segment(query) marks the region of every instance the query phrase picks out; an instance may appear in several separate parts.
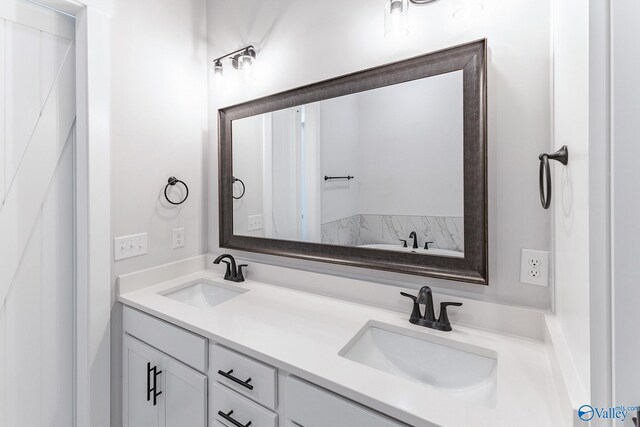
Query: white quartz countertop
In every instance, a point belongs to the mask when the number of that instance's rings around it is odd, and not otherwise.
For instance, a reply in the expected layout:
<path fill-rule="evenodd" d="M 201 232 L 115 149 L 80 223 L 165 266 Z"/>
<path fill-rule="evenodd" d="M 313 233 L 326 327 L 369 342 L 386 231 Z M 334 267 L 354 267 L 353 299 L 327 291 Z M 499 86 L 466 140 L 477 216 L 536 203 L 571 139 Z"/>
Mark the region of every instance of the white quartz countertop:
<path fill-rule="evenodd" d="M 316 384 L 414 426 L 524 426 L 547 427 L 562 425 L 557 396 L 547 355 L 547 346 L 543 343 L 455 325 L 453 332 L 441 332 L 413 325 L 408 322 L 409 313 L 400 313 L 333 298 L 247 280 L 239 284 L 224 282 L 229 285 L 249 291 L 212 308 L 198 308 L 166 297 L 160 294 L 190 281 L 204 279 L 223 283 L 221 275 L 211 270 L 196 273 L 119 295 L 119 302 L 165 320 Z M 490 407 L 463 400 L 432 387 L 377 370 L 342 357 L 338 353 L 371 320 L 490 349 L 498 354 L 496 407 Z"/>

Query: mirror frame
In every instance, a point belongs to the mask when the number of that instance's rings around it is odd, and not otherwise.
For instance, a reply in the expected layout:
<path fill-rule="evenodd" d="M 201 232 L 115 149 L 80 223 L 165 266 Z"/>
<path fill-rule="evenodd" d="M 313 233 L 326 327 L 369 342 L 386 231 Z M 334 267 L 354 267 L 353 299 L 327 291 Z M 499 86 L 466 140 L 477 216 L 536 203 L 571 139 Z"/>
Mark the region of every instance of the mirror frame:
<path fill-rule="evenodd" d="M 478 284 L 488 285 L 488 221 L 487 180 L 487 98 L 486 79 L 487 43 L 484 39 L 405 60 L 331 79 L 218 110 L 219 140 L 219 246 L 223 248 L 365 268 L 411 274 Z M 464 188 L 464 258 L 455 258 L 316 243 L 237 235 L 233 235 L 232 121 L 248 117 L 405 82 L 459 70 L 463 70 L 463 106 L 464 138 L 463 158 Z"/>

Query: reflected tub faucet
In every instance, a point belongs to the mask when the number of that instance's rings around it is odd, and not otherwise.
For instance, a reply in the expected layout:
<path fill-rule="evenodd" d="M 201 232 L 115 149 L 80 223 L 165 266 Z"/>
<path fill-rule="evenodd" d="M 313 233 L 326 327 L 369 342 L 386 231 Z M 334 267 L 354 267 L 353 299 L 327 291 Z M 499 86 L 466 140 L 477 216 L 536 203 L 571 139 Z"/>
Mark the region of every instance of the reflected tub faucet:
<path fill-rule="evenodd" d="M 410 239 L 413 239 L 413 249 L 418 249 L 417 235 L 415 231 L 412 231 L 409 236 Z"/>

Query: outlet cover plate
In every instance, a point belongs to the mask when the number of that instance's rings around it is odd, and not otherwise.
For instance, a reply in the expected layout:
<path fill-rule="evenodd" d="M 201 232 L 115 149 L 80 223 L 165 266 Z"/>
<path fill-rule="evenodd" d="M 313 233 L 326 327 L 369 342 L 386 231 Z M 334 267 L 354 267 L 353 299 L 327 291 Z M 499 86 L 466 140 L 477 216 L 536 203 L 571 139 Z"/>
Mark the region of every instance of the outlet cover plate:
<path fill-rule="evenodd" d="M 184 228 L 174 228 L 172 231 L 172 249 L 181 248 L 185 246 L 185 237 Z"/>
<path fill-rule="evenodd" d="M 256 214 L 258 215 L 254 215 L 248 216 L 248 231 L 252 231 L 259 230 L 263 228 L 263 215 L 261 214 Z"/>
<path fill-rule="evenodd" d="M 143 233 L 139 234 L 114 238 L 114 259 L 115 261 L 147 254 L 148 248 L 147 233 Z"/>
<path fill-rule="evenodd" d="M 520 283 L 522 283 L 546 287 L 549 286 L 549 251 L 543 251 L 522 249 L 521 256 Z"/>

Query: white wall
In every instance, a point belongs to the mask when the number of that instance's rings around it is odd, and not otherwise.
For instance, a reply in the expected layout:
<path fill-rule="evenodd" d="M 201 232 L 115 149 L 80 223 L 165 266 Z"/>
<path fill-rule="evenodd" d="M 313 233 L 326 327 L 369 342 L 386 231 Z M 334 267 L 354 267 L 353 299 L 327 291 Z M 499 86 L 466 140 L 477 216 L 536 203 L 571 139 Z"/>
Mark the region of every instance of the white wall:
<path fill-rule="evenodd" d="M 360 165 L 360 159 L 363 154 L 359 143 L 360 133 L 360 125 L 357 96 L 346 96 L 320 102 L 320 132 L 321 176 L 355 176 L 355 179 L 351 180 L 321 181 L 321 220 L 322 224 L 359 214 L 359 192 L 362 179 Z"/>
<path fill-rule="evenodd" d="M 477 298 L 544 308 L 550 307 L 550 289 L 519 284 L 519 260 L 521 248 L 549 250 L 550 213 L 540 209 L 537 184 L 537 154 L 549 149 L 550 121 L 550 1 L 520 0 L 515 1 L 485 0 L 485 12 L 469 21 L 452 20 L 452 2 L 443 1 L 427 7 L 412 7 L 411 14 L 413 37 L 395 45 L 383 38 L 383 7 L 379 2 L 368 0 L 339 1 L 281 0 L 270 2 L 208 0 L 209 60 L 251 42 L 256 45 L 258 55 L 252 79 L 244 85 L 232 79 L 226 79 L 221 90 L 210 92 L 210 155 L 208 160 L 212 173 L 209 180 L 209 250 L 216 253 L 218 249 L 216 155 L 217 139 L 217 108 L 243 101 L 484 37 L 488 37 L 489 59 L 488 63 L 490 282 L 490 287 L 473 286 L 423 278 L 270 257 L 251 255 L 252 259 L 415 287 L 428 282 L 451 293 L 460 293 Z"/>
<path fill-rule="evenodd" d="M 207 136 L 206 105 L 207 86 L 205 1 L 158 2 L 152 0 L 116 1 L 112 24 L 112 103 L 111 116 L 113 159 L 113 176 L 112 199 L 114 237 L 144 232 L 148 232 L 148 255 L 116 262 L 113 271 L 117 275 L 200 254 L 206 249 L 206 243 L 202 238 L 204 220 L 202 192 L 204 178 L 203 157 Z M 190 198 L 180 207 L 170 206 L 161 194 L 170 176 L 175 176 L 189 184 Z M 185 248 L 172 250 L 172 228 L 185 227 Z M 177 188 L 174 197 L 180 197 Z"/>
<path fill-rule="evenodd" d="M 203 166 L 207 148 L 207 113 L 206 0 L 165 1 L 147 0 L 114 0 L 110 31 L 111 57 L 112 232 L 114 237 L 144 232 L 148 233 L 149 254 L 113 263 L 112 277 L 206 252 L 206 205 L 203 201 L 203 188 L 210 172 Z M 118 306 L 114 306 L 111 329 L 111 422 L 114 427 L 121 425 L 121 314 Z M 180 207 L 169 206 L 161 194 L 170 176 L 175 176 L 189 184 L 190 198 Z M 172 228 L 185 227 L 185 248 L 172 249 Z M 115 280 L 111 296 L 115 299 Z"/>
<path fill-rule="evenodd" d="M 358 213 L 367 214 L 463 217 L 463 89 L 462 72 L 458 71 L 367 92 L 357 96 L 359 116 L 359 175 L 355 180 L 360 184 Z"/>
<path fill-rule="evenodd" d="M 555 308 L 584 391 L 588 390 L 590 385 L 589 276 L 589 157 L 589 10 L 580 0 L 564 0 L 554 3 L 554 144 L 553 151 L 564 145 L 569 146 L 569 163 L 567 167 L 554 163 L 552 167 L 554 192 L 552 204 L 554 216 L 555 250 L 554 260 L 555 268 Z"/>
<path fill-rule="evenodd" d="M 264 228 L 253 231 L 248 231 L 248 215 L 263 214 L 263 116 L 255 116 L 234 121 L 232 130 L 234 143 L 233 148 L 233 174 L 243 181 L 245 186 L 245 193 L 243 197 L 234 201 L 234 219 L 233 223 L 234 229 L 234 234 L 247 235 L 258 237 L 264 236 Z M 242 191 L 242 185 L 238 182 L 234 187 L 234 196 L 239 197 Z"/>
<path fill-rule="evenodd" d="M 637 218 L 640 207 L 638 185 L 640 174 L 637 162 L 640 157 L 640 103 L 640 87 L 637 76 L 640 59 L 637 44 L 640 34 L 638 23 L 640 19 L 640 3 L 632 0 L 612 1 L 612 43 L 613 137 L 612 170 L 613 174 L 612 217 L 614 226 L 612 239 L 613 251 L 613 294 L 614 324 L 613 337 L 614 389 L 613 402 L 618 405 L 640 405 L 640 371 L 637 366 L 640 355 L 640 346 L 637 329 L 640 324 L 640 290 L 637 268 L 640 251 L 640 226 Z"/>

